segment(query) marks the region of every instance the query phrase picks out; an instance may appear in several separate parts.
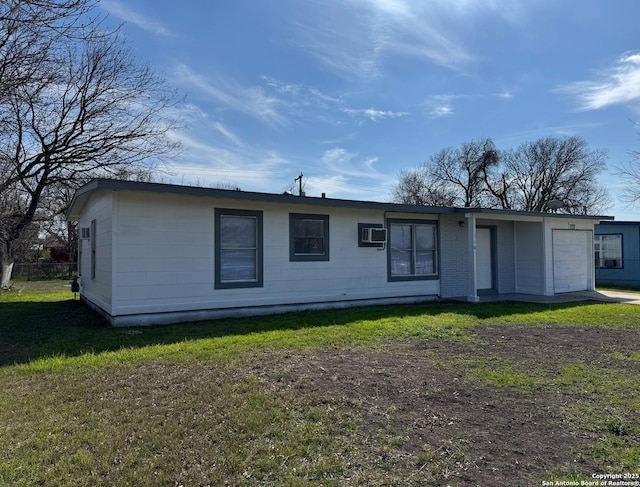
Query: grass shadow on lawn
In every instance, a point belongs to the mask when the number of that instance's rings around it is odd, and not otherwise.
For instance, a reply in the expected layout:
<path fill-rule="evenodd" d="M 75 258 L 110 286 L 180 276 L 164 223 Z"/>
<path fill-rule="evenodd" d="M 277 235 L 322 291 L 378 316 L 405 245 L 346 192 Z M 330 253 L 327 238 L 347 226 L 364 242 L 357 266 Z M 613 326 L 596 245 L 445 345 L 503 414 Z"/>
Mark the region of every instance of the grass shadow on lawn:
<path fill-rule="evenodd" d="M 570 309 L 589 305 L 584 303 L 536 304 L 510 302 L 506 303 L 470 304 L 460 303 L 429 303 L 417 305 L 378 306 L 317 311 L 307 311 L 265 316 L 227 319 L 170 325 L 124 328 L 112 328 L 99 316 L 79 301 L 58 297 L 43 301 L 34 293 L 34 299 L 29 295 L 18 301 L 0 301 L 0 366 L 28 363 L 38 359 L 60 356 L 69 357 L 126 349 L 136 349 L 149 346 L 177 344 L 200 340 L 226 337 L 231 345 L 246 339 L 244 343 L 255 343 L 264 346 L 346 346 L 379 341 L 385 337 L 384 325 L 389 323 L 390 335 L 398 336 L 398 330 L 406 335 L 457 337 L 464 335 L 466 329 L 485 319 L 511 321 L 513 317 Z M 308 333 L 303 330 L 314 330 Z"/>

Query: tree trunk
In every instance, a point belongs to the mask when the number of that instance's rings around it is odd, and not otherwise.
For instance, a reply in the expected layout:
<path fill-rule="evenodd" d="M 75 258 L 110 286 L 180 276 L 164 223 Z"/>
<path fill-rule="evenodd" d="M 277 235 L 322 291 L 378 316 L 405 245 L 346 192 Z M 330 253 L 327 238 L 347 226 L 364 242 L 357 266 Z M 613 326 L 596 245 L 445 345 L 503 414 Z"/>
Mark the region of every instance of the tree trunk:
<path fill-rule="evenodd" d="M 11 244 L 5 241 L 0 243 L 0 290 L 6 289 L 10 289 L 10 283 L 12 271 L 14 263 L 13 259 L 11 255 Z"/>
<path fill-rule="evenodd" d="M 10 282 L 13 266 L 14 265 L 13 261 L 7 259 L 7 260 L 3 259 L 2 264 L 0 284 L 0 289 L 6 290 L 10 288 Z"/>

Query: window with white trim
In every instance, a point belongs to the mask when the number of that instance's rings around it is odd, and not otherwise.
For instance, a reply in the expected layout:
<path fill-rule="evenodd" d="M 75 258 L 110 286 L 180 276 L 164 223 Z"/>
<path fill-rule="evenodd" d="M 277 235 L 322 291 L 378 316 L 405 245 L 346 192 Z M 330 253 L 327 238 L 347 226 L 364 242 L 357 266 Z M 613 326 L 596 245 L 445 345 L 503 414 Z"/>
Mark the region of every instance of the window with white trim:
<path fill-rule="evenodd" d="M 622 234 L 615 234 L 613 235 L 594 235 L 594 242 L 595 264 L 596 268 L 623 268 L 622 253 Z"/>
<path fill-rule="evenodd" d="M 262 276 L 262 211 L 233 210 L 215 209 L 215 239 L 216 251 L 215 274 L 215 288 L 261 287 L 263 283 Z"/>
<path fill-rule="evenodd" d="M 438 271 L 437 246 L 437 223 L 429 221 L 409 220 L 388 220 L 388 268 L 389 280 L 399 280 L 432 279 L 437 278 Z"/>

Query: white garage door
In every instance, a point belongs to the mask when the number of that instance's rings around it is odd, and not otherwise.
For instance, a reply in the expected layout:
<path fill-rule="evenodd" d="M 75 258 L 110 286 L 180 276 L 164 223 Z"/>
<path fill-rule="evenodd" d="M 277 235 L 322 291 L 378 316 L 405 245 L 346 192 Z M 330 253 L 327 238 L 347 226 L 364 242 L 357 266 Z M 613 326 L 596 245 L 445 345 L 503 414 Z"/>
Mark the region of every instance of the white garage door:
<path fill-rule="evenodd" d="M 554 290 L 556 293 L 580 291 L 589 289 L 589 284 L 591 272 L 592 259 L 590 258 L 591 246 L 591 232 L 586 231 L 568 230 L 553 230 L 553 259 L 554 281 Z"/>

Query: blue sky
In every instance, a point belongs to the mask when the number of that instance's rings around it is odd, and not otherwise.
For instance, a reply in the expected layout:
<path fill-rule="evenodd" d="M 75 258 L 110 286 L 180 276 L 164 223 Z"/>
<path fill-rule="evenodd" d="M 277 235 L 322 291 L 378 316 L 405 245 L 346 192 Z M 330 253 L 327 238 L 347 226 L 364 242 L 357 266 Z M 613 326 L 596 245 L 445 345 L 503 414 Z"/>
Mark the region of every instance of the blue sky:
<path fill-rule="evenodd" d="M 228 183 L 249 191 L 282 192 L 303 172 L 307 194 L 341 198 L 387 201 L 399 171 L 415 167 L 441 149 L 481 137 L 491 137 L 499 149 L 515 148 L 523 142 L 549 136 L 579 135 L 587 140 L 591 149 L 608 149 L 610 166 L 631 161 L 630 151 L 640 149 L 640 91 L 640 2 L 634 0 L 185 0 L 102 0 L 101 4 L 112 22 L 126 21 L 124 30 L 139 59 L 149 64 L 187 96 L 177 114 L 188 126 L 171 134 L 183 143 L 183 152 L 172 164 L 169 181 L 204 185 Z M 627 209 L 617 199 L 619 180 L 610 169 L 601 176 L 614 200 L 609 213 L 619 219 L 640 219 L 640 211 Z"/>

